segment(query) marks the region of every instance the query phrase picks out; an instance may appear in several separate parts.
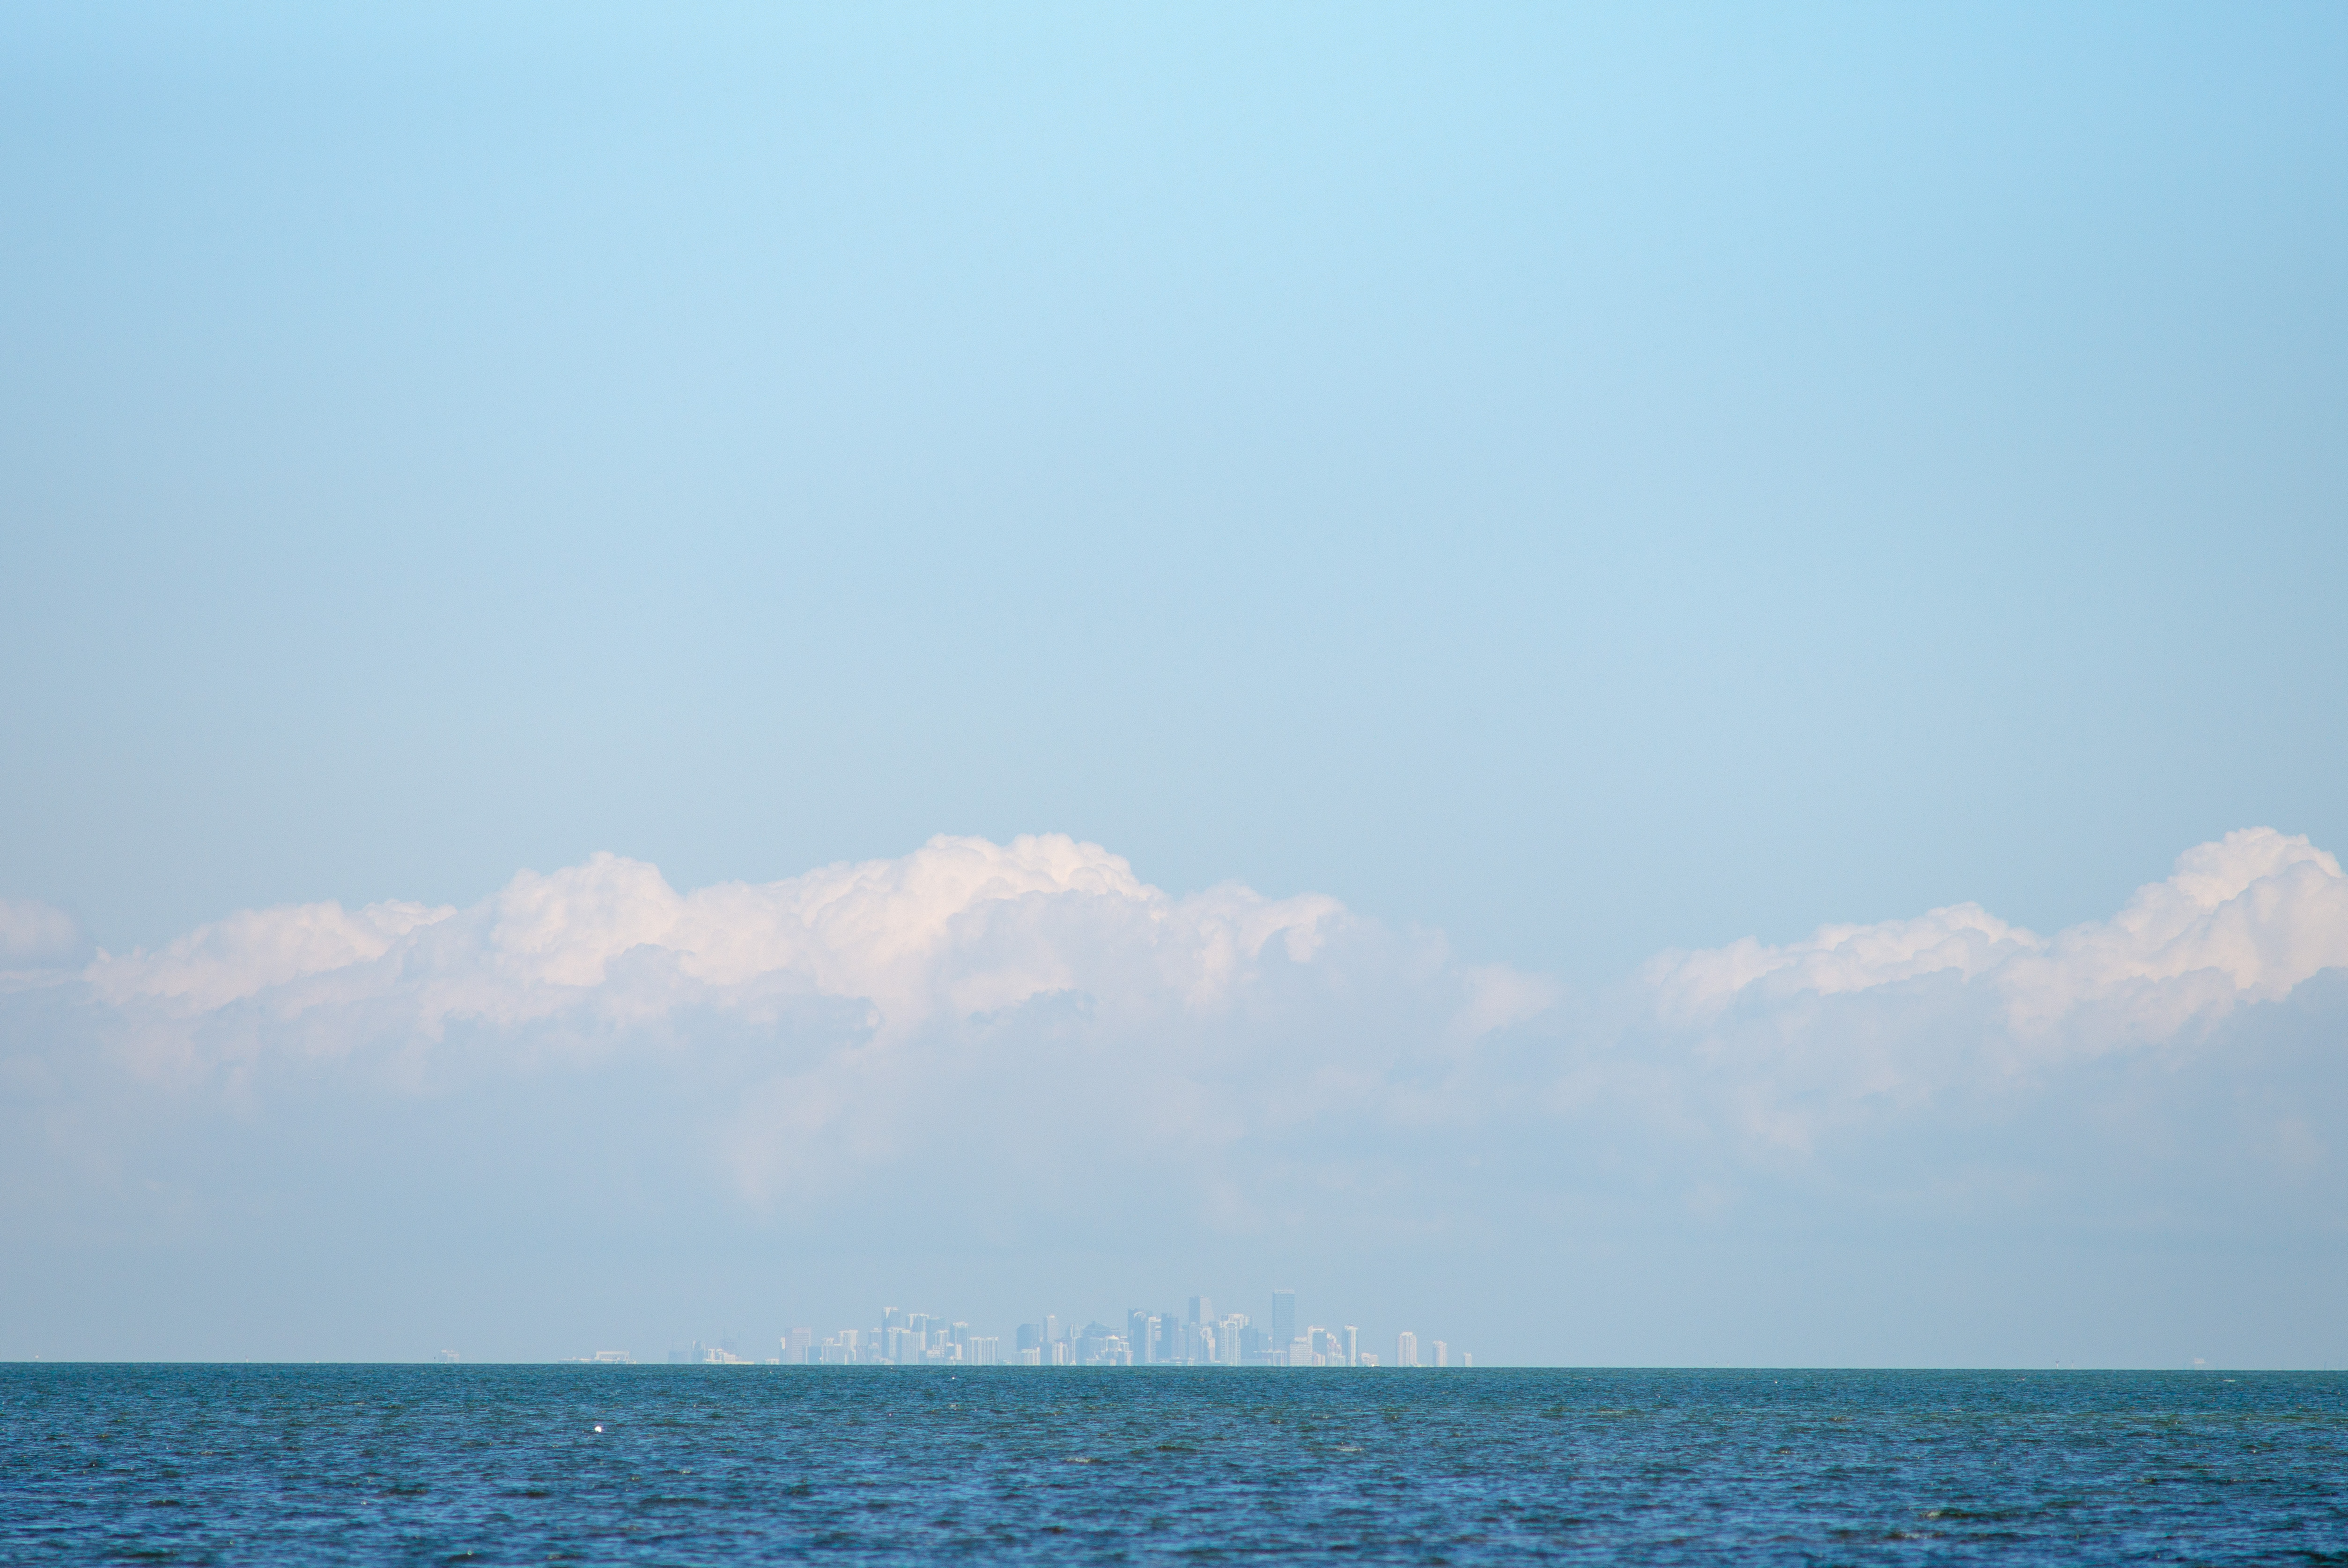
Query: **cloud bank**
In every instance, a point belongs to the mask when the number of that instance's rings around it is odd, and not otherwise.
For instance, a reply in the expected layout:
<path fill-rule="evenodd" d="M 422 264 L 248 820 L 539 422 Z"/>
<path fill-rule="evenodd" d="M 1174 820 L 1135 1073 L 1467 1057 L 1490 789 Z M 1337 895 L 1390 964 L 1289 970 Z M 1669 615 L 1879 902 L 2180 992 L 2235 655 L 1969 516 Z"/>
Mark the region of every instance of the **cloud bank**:
<path fill-rule="evenodd" d="M 2045 1040 L 2085 1012 L 2117 1008 L 2108 1040 L 2164 1038 L 2194 1019 L 2221 1014 L 2240 1001 L 2276 999 L 2324 968 L 2348 965 L 2348 885 L 2334 856 L 2300 838 L 2261 828 L 2238 831 L 2181 855 L 2170 878 L 2142 887 L 2117 915 L 2044 938 L 1968 903 L 1931 911 L 1921 917 L 1861 926 L 1828 926 L 1804 941 L 1772 948 L 1748 938 L 1711 951 L 1663 954 L 1643 971 L 1664 1012 L 1689 1019 L 1712 1015 L 1749 993 L 1774 999 L 1859 992 L 1937 975 L 1981 984 L 1998 994 L 2005 1023 L 2019 1037 Z"/>
<path fill-rule="evenodd" d="M 369 1214 L 396 1188 L 496 1193 L 520 1214 L 573 1204 L 658 1227 L 685 1213 L 811 1245 L 882 1227 L 911 1248 L 974 1243 L 1013 1256 L 1053 1239 L 1126 1256 L 1218 1246 L 1341 1256 L 1507 1255 L 1536 1272 L 1581 1245 L 1735 1245 L 1739 1225 L 2033 1225 L 2053 1212 L 2101 1235 L 2235 1227 L 2310 1241 L 2339 1195 L 2348 882 L 2333 855 L 2263 827 L 2194 847 L 2110 917 L 2042 937 L 1970 904 L 1767 944 L 1666 953 L 1595 996 L 1455 955 L 1437 933 L 1387 928 L 1321 895 L 1272 899 L 1237 884 L 1172 897 L 1104 848 L 1059 836 L 936 839 L 908 856 L 679 893 L 650 865 L 604 854 L 553 873 L 525 872 L 472 907 L 305 905 L 238 913 L 151 951 L 88 954 L 70 920 L 32 906 L 0 907 L 0 1108 L 7 1112 L 20 1237 L 59 1221 L 150 1244 L 215 1223 L 273 1182 Z M 221 1168 L 228 1147 L 253 1151 L 242 1173 Z"/>
<path fill-rule="evenodd" d="M 2322 973 L 2348 966 L 2348 884 L 2335 857 L 2300 838 L 2260 828 L 2235 832 L 2182 854 L 2170 877 L 2141 887 L 2116 915 L 2043 938 L 1969 903 L 1879 924 L 1827 926 L 1805 940 L 1775 947 L 1746 939 L 1716 949 L 1662 954 L 1642 968 L 1635 985 L 1650 1040 L 1673 1040 L 1695 1061 L 1736 1077 L 1743 1133 L 1784 1146 L 1808 1147 L 1823 1129 L 1957 1094 L 2018 1096 L 2068 1067 L 2110 1055 L 2166 1072 L 2245 1006 L 2279 1001 Z"/>

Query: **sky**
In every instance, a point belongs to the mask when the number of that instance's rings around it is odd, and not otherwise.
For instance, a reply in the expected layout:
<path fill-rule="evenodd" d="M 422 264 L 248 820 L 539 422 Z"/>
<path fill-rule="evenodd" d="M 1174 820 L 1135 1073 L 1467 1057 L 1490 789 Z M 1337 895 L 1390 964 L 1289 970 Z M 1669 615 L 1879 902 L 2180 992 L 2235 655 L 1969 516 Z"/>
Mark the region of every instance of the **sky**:
<path fill-rule="evenodd" d="M 869 1323 L 882 1302 L 993 1325 L 1217 1302 L 1447 1338 L 1494 1362 L 2348 1366 L 2338 1315 L 2348 1141 L 2346 849 L 2348 22 L 2333 7 L 15 7 L 0 23 L 0 1356 L 530 1358 Z"/>

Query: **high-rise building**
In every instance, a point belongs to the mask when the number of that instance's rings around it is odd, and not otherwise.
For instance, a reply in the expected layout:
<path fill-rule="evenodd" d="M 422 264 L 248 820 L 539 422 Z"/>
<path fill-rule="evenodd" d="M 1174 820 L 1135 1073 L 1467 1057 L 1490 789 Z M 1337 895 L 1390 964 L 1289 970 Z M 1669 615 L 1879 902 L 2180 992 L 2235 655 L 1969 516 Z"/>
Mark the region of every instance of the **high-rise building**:
<path fill-rule="evenodd" d="M 1359 1331 L 1356 1326 L 1348 1325 L 1343 1328 L 1343 1344 L 1344 1364 L 1351 1368 L 1359 1364 Z"/>
<path fill-rule="evenodd" d="M 1041 1325 L 1023 1322 L 1016 1330 L 1015 1348 L 1022 1351 L 1037 1348 L 1045 1342 Z"/>
<path fill-rule="evenodd" d="M 1046 1314 L 1045 1320 L 1045 1338 L 1047 1343 L 1061 1343 L 1064 1337 L 1060 1318 L 1056 1315 Z"/>
<path fill-rule="evenodd" d="M 1417 1366 L 1417 1345 L 1414 1332 L 1404 1330 L 1397 1335 L 1395 1366 L 1402 1368 L 1413 1368 Z"/>
<path fill-rule="evenodd" d="M 1133 1364 L 1148 1364 L 1150 1359 L 1151 1317 L 1144 1309 L 1137 1307 L 1128 1310 L 1126 1337 Z"/>
<path fill-rule="evenodd" d="M 1293 1290 L 1276 1289 L 1272 1292 L 1270 1330 L 1274 1348 L 1286 1349 L 1297 1336 L 1296 1295 Z"/>
<path fill-rule="evenodd" d="M 1191 1323 L 1211 1325 L 1214 1319 L 1210 1298 L 1204 1296 L 1195 1296 L 1189 1298 L 1188 1320 Z"/>
<path fill-rule="evenodd" d="M 1433 1365 L 1437 1368 L 1445 1368 L 1448 1366 L 1448 1349 L 1447 1342 L 1437 1338 L 1432 1344 L 1433 1358 Z"/>
<path fill-rule="evenodd" d="M 815 1335 L 811 1327 L 795 1327 L 783 1338 L 783 1358 L 786 1363 L 803 1364 L 814 1359 L 812 1353 L 815 1343 Z"/>

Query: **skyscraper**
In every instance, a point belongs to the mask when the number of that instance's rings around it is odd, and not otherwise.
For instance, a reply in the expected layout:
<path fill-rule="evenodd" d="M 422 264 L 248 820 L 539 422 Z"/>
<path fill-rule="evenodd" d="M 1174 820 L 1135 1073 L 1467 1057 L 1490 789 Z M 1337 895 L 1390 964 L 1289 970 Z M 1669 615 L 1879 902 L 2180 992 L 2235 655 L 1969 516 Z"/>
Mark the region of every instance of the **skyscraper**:
<path fill-rule="evenodd" d="M 1439 1368 L 1448 1367 L 1448 1351 L 1447 1342 L 1440 1339 L 1433 1341 L 1433 1364 Z"/>
<path fill-rule="evenodd" d="M 1412 1331 L 1406 1330 L 1398 1333 L 1395 1360 L 1396 1367 L 1409 1368 L 1417 1366 L 1417 1347 L 1416 1336 Z"/>
<path fill-rule="evenodd" d="M 1350 1368 L 1359 1365 L 1359 1331 L 1356 1326 L 1348 1325 L 1343 1328 L 1343 1344 L 1344 1364 Z"/>
<path fill-rule="evenodd" d="M 1285 1350 L 1296 1337 L 1296 1296 L 1293 1290 L 1275 1289 L 1272 1294 L 1271 1322 L 1271 1340 L 1274 1348 Z"/>
<path fill-rule="evenodd" d="M 1193 1296 L 1189 1301 L 1189 1322 L 1212 1326 L 1214 1319 L 1210 1298 L 1204 1296 Z"/>

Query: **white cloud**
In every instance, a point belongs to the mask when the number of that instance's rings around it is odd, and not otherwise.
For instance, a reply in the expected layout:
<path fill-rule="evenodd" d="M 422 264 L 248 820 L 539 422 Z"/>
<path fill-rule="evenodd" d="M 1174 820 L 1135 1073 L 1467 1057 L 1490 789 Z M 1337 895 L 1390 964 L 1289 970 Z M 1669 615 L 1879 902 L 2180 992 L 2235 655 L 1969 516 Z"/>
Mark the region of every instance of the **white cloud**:
<path fill-rule="evenodd" d="M 471 907 L 310 905 L 240 913 L 150 952 L 98 956 L 82 975 L 101 1051 L 155 1083 L 217 1084 L 234 1099 L 322 1070 L 393 1094 L 562 1093 L 561 1083 L 623 1085 L 643 1071 L 692 1102 L 675 1157 L 705 1163 L 736 1194 L 764 1203 L 853 1192 L 872 1174 L 958 1168 L 1041 1191 L 1152 1163 L 1192 1171 L 1226 1216 L 1265 1173 L 1354 1193 L 1429 1191 L 1457 1171 L 1405 1173 L 1412 1140 L 1463 1138 L 1499 1158 L 1639 1136 L 1657 1180 L 1676 1181 L 1728 1153 L 1765 1166 L 1820 1159 L 1870 1129 L 1919 1125 L 1961 1104 L 2020 1104 L 2068 1064 L 2196 1046 L 2216 1021 L 2348 962 L 2348 886 L 2333 858 L 2302 840 L 2256 828 L 2192 850 L 2113 917 L 2044 938 L 1967 904 L 1876 924 L 1828 926 L 1803 941 L 1662 954 L 1610 999 L 1576 1005 L 1542 976 L 1457 960 L 1438 935 L 1392 932 L 1322 896 L 1272 899 L 1233 884 L 1179 897 L 1141 882 L 1121 857 L 1066 837 L 939 838 L 904 857 L 829 866 L 778 882 L 675 890 L 653 866 L 607 855 L 549 873 L 525 872 Z M 596 1113 L 620 1130 L 633 1112 L 617 1101 Z"/>
<path fill-rule="evenodd" d="M 149 954 L 102 955 L 89 966 L 86 976 L 99 994 L 118 1004 L 162 1001 L 188 1013 L 211 1010 L 310 976 L 330 973 L 379 958 L 396 943 L 418 928 L 448 917 L 454 910 L 399 902 L 378 903 L 351 913 L 330 902 L 242 912 L 201 927 Z"/>
<path fill-rule="evenodd" d="M 2348 881 L 2334 856 L 2297 837 L 2258 827 L 2238 831 L 2181 855 L 2169 879 L 2142 887 L 2112 920 L 2085 924 L 2059 934 L 2042 952 L 2018 958 L 2000 979 L 2013 1022 L 2024 1032 L 2046 1031 L 2078 1011 L 2101 1007 L 2124 1010 L 2112 1038 L 2161 1039 L 2193 1019 L 2222 1014 L 2240 1002 L 2278 999 L 2322 970 L 2348 964 Z"/>
<path fill-rule="evenodd" d="M 643 1275 L 672 1266 L 652 1237 L 691 1230 L 709 1258 L 748 1245 L 793 1259 L 853 1245 L 1017 1261 L 1051 1250 L 1249 1254 L 1261 1272 L 1313 1250 L 1436 1276 L 1455 1246 L 1523 1263 L 1529 1289 L 1563 1292 L 1601 1255 L 1635 1262 L 1651 1243 L 1697 1258 L 1776 1223 L 1778 1240 L 2034 1225 L 2042 1212 L 2107 1235 L 2311 1234 L 2338 1212 L 2348 1139 L 2348 889 L 2334 858 L 2263 828 L 2195 848 L 2111 917 L 2042 937 L 1973 907 L 1661 957 L 1611 991 L 1578 998 L 1540 975 L 1461 960 L 1438 934 L 1388 929 L 1322 896 L 1272 899 L 1237 884 L 1170 896 L 1103 848 L 1061 837 L 936 840 L 907 856 L 679 892 L 652 866 L 610 856 L 511 881 L 470 907 L 314 905 L 239 913 L 165 945 L 0 984 L 0 1237 L 241 1235 L 263 1256 L 303 1235 L 416 1235 L 405 1266 L 427 1272 L 461 1231 L 468 1270 L 528 1296 L 531 1265 L 507 1255 L 525 1230 L 582 1225 L 581 1247 Z M 41 952 L 80 938 L 42 915 L 29 922 Z M 1658 1309 L 1679 1311 L 1685 1290 L 1632 1282 Z"/>
<path fill-rule="evenodd" d="M 2067 1064 L 2132 1053 L 2171 1062 L 2241 1007 L 2280 999 L 2321 972 L 2348 965 L 2348 886 L 2334 857 L 2300 838 L 2257 827 L 2188 850 L 2168 879 L 2141 887 L 2116 916 L 2043 937 L 1965 904 L 1878 924 L 1828 926 L 1804 940 L 1774 946 L 1747 939 L 1715 949 L 1663 953 L 1641 970 L 1632 994 L 1650 1023 L 1641 1031 L 1641 1091 L 1684 1122 L 1718 1127 L 1749 1149 L 1810 1156 L 1826 1136 L 1970 1098 L 2034 1094 Z"/>
<path fill-rule="evenodd" d="M 1058 835 L 1009 843 L 941 836 L 902 858 L 832 866 L 772 884 L 726 883 L 680 895 L 653 866 L 604 854 L 551 874 L 522 872 L 490 899 L 466 910 L 385 902 L 349 912 L 332 903 L 246 912 L 194 931 L 156 952 L 99 957 L 86 975 L 95 992 L 175 1044 L 175 1058 L 204 1050 L 201 1025 L 234 1006 L 273 1026 L 211 1036 L 234 1057 L 265 1051 L 272 1038 L 297 1039 L 314 1054 L 391 1032 L 436 1040 L 454 1024 L 510 1026 L 589 1014 L 612 1027 L 640 1025 L 693 1008 L 767 1015 L 790 997 L 860 1001 L 879 1042 L 901 1041 L 935 1022 L 995 1013 L 1056 992 L 1083 993 L 1111 1011 L 1210 1017 L 1228 1008 L 1269 952 L 1308 966 L 1352 917 L 1327 897 L 1270 899 L 1233 884 L 1179 899 L 1139 881 L 1121 857 Z M 1493 1006 L 1497 972 L 1475 981 L 1477 1028 L 1493 1027 L 1524 1009 Z"/>
<path fill-rule="evenodd" d="M 2017 1033 L 2042 1036 L 2081 1011 L 2121 1005 L 2129 1012 L 2130 1038 L 2144 1043 L 2166 1038 L 2190 1019 L 2222 1012 L 2240 1001 L 2274 999 L 2323 968 L 2348 965 L 2348 885 L 2335 858 L 2302 837 L 2253 827 L 2185 852 L 2168 880 L 2146 886 L 2111 919 L 2072 927 L 2049 940 L 1964 903 L 1914 918 L 1825 927 L 1806 940 L 1774 947 L 1746 939 L 1717 949 L 1663 954 L 1642 972 L 1661 1013 L 1676 1021 L 1700 1020 L 1742 999 L 1836 996 L 1937 976 L 1991 987 Z"/>
<path fill-rule="evenodd" d="M 52 966 L 73 959 L 85 944 L 77 923 L 67 912 L 40 902 L 0 898 L 0 969 L 33 969 Z"/>
<path fill-rule="evenodd" d="M 1667 952 L 1648 962 L 1641 976 L 1656 992 L 1656 1006 L 1671 1018 L 1692 1020 L 1715 1013 L 1737 998 L 1756 990 L 1769 997 L 1789 997 L 1804 992 L 1833 996 L 1930 975 L 1950 974 L 1969 979 L 2019 954 L 2038 951 L 2044 942 L 2032 933 L 2002 921 L 1972 903 L 1933 910 L 1921 917 L 1862 925 L 1829 925 L 1800 942 L 1768 947 L 1749 937 L 1719 948 Z"/>
<path fill-rule="evenodd" d="M 458 1027 L 479 1052 L 504 1037 L 600 1041 L 702 1013 L 771 1025 L 793 1006 L 847 1005 L 854 1040 L 831 1040 L 826 1069 L 810 1068 L 805 1042 L 778 1040 L 773 1061 L 812 1100 L 857 1108 L 860 1083 L 942 1027 L 994 1040 L 993 1067 L 1012 1049 L 985 1020 L 1056 995 L 1081 999 L 1097 1040 L 1151 1040 L 1182 1026 L 1194 1079 L 1257 1069 L 1344 1100 L 1422 1048 L 1446 1067 L 1415 1071 L 1412 1116 L 1472 1112 L 1463 1046 L 1553 1010 L 1560 992 L 1539 975 L 1454 961 L 1440 938 L 1385 933 L 1323 896 L 1272 900 L 1235 884 L 1178 898 L 1140 881 L 1122 857 L 1057 835 L 1001 844 L 943 836 L 900 858 L 831 866 L 771 884 L 726 883 L 680 894 L 652 866 L 604 854 L 552 873 L 525 872 L 469 909 L 386 901 L 350 912 L 331 902 L 240 913 L 149 952 L 98 956 L 85 973 L 91 992 L 120 1013 L 128 1040 L 182 1071 L 254 1064 L 277 1049 L 330 1057 L 376 1043 L 413 1056 Z M 1702 1061 L 1706 1092 L 1733 1092 L 1765 1122 L 1794 1098 L 1838 1108 L 1910 1103 L 1968 1077 L 1995 1079 L 2065 1054 L 2162 1043 L 2247 1001 L 2274 1000 L 2322 969 L 2348 964 L 2348 883 L 2332 855 L 2260 827 L 2196 847 L 2112 917 L 2043 938 L 1967 903 L 1877 924 L 1829 926 L 1797 942 L 1664 953 L 1641 969 L 1632 989 L 1651 1020 L 1635 1050 L 1587 1019 L 1555 1030 L 1556 1048 L 1541 1065 L 1588 1101 L 1593 1059 L 1652 1082 L 1684 1050 Z M 1308 977 L 1303 1010 L 1262 1040 L 1266 978 L 1282 968 Z M 17 942 L 66 940 L 54 912 L 11 905 Z M 1375 1049 L 1316 1044 L 1355 1027 L 1365 1004 L 1385 1009 Z"/>

